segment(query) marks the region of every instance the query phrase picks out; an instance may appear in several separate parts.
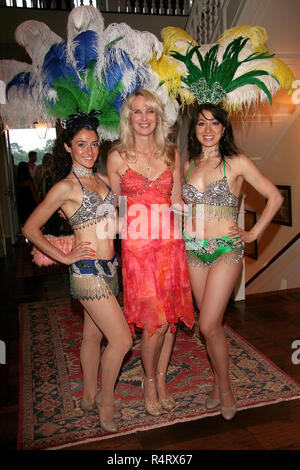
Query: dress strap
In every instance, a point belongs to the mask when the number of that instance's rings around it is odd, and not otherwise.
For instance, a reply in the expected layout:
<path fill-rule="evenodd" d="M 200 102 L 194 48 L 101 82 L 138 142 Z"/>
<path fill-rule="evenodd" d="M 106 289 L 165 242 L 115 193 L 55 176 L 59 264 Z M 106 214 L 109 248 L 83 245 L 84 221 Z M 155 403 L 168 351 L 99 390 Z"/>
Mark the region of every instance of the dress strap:
<path fill-rule="evenodd" d="M 82 188 L 83 191 L 84 187 L 80 180 L 74 171 L 72 171 L 73 174 L 77 179 Z"/>
<path fill-rule="evenodd" d="M 95 174 L 96 176 L 110 191 L 111 189 L 109 185 L 107 185 L 107 184 L 100 176 L 100 174 L 99 176 L 96 172 Z"/>
<path fill-rule="evenodd" d="M 130 167 L 127 162 L 126 160 L 118 150 L 118 152 L 119 154 L 122 159 L 125 163 L 130 170 Z"/>
<path fill-rule="evenodd" d="M 187 183 L 189 177 L 195 163 L 195 159 L 192 164 L 193 165 L 191 165 L 186 178 L 185 183 Z"/>

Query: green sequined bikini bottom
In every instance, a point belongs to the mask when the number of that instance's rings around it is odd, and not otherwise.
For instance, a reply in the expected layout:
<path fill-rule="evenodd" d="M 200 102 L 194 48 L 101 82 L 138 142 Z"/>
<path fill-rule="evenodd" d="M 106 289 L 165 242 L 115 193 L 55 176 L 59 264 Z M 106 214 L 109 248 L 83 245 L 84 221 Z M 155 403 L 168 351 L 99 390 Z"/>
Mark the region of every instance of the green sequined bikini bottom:
<path fill-rule="evenodd" d="M 211 266 L 218 261 L 233 262 L 231 261 L 239 262 L 239 260 L 243 258 L 244 252 L 244 247 L 242 242 L 234 243 L 239 238 L 231 238 L 228 236 L 218 237 L 214 237 L 202 240 L 191 236 L 184 232 L 183 235 L 186 251 L 188 264 L 197 267 Z"/>

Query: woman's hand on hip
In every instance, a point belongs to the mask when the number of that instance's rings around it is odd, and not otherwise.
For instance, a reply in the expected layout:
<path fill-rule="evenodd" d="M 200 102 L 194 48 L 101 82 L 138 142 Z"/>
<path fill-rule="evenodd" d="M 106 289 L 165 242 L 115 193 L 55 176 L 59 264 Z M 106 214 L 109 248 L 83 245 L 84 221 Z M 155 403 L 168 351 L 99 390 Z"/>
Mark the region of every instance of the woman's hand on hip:
<path fill-rule="evenodd" d="M 77 246 L 73 248 L 71 252 L 65 255 L 65 262 L 67 265 L 71 265 L 77 261 L 84 259 L 95 259 L 95 250 L 93 250 L 90 246 L 91 242 L 89 242 L 81 241 Z"/>

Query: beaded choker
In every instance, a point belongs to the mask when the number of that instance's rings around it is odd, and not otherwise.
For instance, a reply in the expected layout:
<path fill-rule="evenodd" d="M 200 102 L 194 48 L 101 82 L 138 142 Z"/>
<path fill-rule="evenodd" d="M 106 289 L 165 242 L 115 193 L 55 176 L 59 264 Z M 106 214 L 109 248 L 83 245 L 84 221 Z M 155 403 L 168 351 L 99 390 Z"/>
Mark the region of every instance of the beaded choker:
<path fill-rule="evenodd" d="M 93 172 L 93 170 L 91 169 L 80 168 L 78 167 L 72 166 L 72 171 L 80 176 L 88 176 L 88 177 L 92 176 Z"/>
<path fill-rule="evenodd" d="M 217 148 L 206 150 L 202 150 L 202 152 L 201 153 L 205 155 L 208 154 L 215 153 L 219 152 L 219 148 L 217 146 Z"/>

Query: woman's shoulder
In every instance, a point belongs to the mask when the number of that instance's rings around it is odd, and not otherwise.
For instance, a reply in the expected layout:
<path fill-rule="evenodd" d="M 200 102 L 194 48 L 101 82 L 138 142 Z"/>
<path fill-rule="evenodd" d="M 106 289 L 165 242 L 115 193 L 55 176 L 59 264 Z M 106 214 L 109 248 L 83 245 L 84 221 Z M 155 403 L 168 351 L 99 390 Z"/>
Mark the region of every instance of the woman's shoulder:
<path fill-rule="evenodd" d="M 110 165 L 117 165 L 121 163 L 125 159 L 125 155 L 117 148 L 113 148 L 109 153 L 107 159 L 107 163 Z"/>
<path fill-rule="evenodd" d="M 76 185 L 75 179 L 71 176 L 73 175 L 67 175 L 66 177 L 59 181 L 53 186 L 52 186 L 51 190 L 56 191 L 58 191 L 62 193 L 67 193 L 71 191 L 75 188 L 75 183 Z"/>
<path fill-rule="evenodd" d="M 250 163 L 251 165 L 251 160 L 246 154 L 242 153 L 237 153 L 239 154 L 234 154 L 231 158 L 227 159 L 228 162 L 231 167 L 232 165 L 232 168 L 236 168 L 244 166 L 249 164 Z"/>
<path fill-rule="evenodd" d="M 186 177 L 188 172 L 193 164 L 194 160 L 189 160 L 191 159 L 187 158 L 184 164 L 183 170 L 184 176 L 185 177 Z"/>

